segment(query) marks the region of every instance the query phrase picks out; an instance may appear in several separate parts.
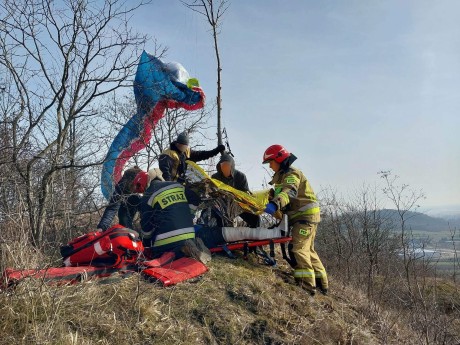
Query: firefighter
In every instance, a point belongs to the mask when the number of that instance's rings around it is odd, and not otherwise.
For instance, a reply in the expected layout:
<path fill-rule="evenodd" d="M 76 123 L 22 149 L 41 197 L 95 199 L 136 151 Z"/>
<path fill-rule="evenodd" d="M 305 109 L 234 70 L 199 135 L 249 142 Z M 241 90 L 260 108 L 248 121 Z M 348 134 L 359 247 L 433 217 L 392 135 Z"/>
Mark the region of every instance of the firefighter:
<path fill-rule="evenodd" d="M 233 157 L 228 153 L 223 153 L 216 167 L 217 172 L 211 176 L 214 179 L 216 179 L 236 189 L 241 191 L 250 193 L 248 184 L 247 179 L 245 174 L 235 168 L 235 163 Z M 246 223 L 250 228 L 256 228 L 260 226 L 260 220 L 259 216 L 248 212 L 244 212 L 239 215 Z M 221 217 L 217 217 L 218 221 L 217 226 L 222 226 L 226 225 Z"/>
<path fill-rule="evenodd" d="M 178 181 L 182 183 L 186 169 L 186 160 L 190 160 L 194 162 L 197 162 L 208 159 L 215 156 L 221 152 L 225 151 L 225 145 L 218 145 L 215 149 L 207 151 L 199 151 L 191 150 L 189 146 L 189 138 L 187 133 L 183 132 L 178 135 L 177 139 L 170 144 L 170 148 L 163 151 L 159 158 L 159 167 L 165 181 Z"/>
<path fill-rule="evenodd" d="M 153 169 L 149 171 L 150 185 L 145 191 L 140 203 L 139 209 L 141 217 L 141 236 L 143 243 L 146 248 L 145 253 L 151 258 L 156 258 L 161 256 L 165 252 L 174 252 L 176 258 L 187 256 L 195 258 L 205 264 L 211 259 L 211 254 L 200 239 L 195 239 L 195 231 L 193 221 L 193 217 L 190 211 L 189 204 L 186 194 L 190 198 L 194 197 L 194 194 L 188 194 L 184 186 L 177 182 L 173 181 L 164 181 L 160 169 Z"/>
<path fill-rule="evenodd" d="M 281 145 L 272 145 L 265 150 L 263 157 L 263 164 L 268 164 L 275 173 L 270 183 L 274 188 L 273 196 L 266 206 L 265 212 L 272 215 L 279 210 L 288 216 L 292 234 L 292 240 L 289 246 L 293 258 L 291 258 L 294 271 L 295 282 L 300 285 L 313 296 L 316 292 L 316 287 L 325 295 L 328 290 L 328 282 L 325 269 L 319 257 L 314 248 L 314 243 L 317 227 L 320 220 L 320 208 L 315 193 L 303 173 L 290 165 L 298 158 L 289 152 Z"/>

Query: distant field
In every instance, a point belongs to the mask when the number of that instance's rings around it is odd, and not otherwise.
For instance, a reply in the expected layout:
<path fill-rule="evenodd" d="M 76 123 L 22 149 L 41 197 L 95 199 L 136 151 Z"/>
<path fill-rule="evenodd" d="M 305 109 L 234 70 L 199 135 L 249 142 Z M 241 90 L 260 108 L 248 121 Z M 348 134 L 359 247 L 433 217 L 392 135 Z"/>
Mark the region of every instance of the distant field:
<path fill-rule="evenodd" d="M 439 231 L 412 230 L 411 230 L 414 238 L 423 241 L 428 240 L 430 248 L 439 247 L 453 249 L 452 236 L 451 232 L 449 230 Z M 456 247 L 460 250 L 460 231 L 456 231 L 454 239 Z"/>

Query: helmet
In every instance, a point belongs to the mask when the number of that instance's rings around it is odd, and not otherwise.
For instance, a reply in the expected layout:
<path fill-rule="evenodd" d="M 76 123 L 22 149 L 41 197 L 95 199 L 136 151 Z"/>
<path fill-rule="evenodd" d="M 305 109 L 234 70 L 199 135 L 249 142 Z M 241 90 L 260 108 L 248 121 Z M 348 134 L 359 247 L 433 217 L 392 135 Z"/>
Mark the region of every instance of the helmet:
<path fill-rule="evenodd" d="M 144 192 L 146 188 L 148 183 L 149 177 L 148 173 L 144 171 L 140 171 L 136 176 L 133 181 L 134 191 L 137 193 L 142 193 Z"/>
<path fill-rule="evenodd" d="M 267 163 L 271 160 L 275 160 L 277 163 L 281 163 L 287 158 L 291 155 L 290 154 L 283 146 L 276 144 L 272 145 L 265 150 L 263 157 L 263 164 Z"/>

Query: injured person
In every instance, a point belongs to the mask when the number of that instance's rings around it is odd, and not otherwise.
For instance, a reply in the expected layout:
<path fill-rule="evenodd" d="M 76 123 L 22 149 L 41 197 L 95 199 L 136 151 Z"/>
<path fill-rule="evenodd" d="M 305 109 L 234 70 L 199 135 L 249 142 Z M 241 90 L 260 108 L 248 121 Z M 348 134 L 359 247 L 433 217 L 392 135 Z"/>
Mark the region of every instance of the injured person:
<path fill-rule="evenodd" d="M 201 238 L 207 248 L 214 248 L 221 245 L 233 242 L 249 240 L 262 240 L 279 238 L 288 236 L 288 230 L 287 217 L 284 217 L 279 226 L 272 228 L 264 228 L 260 227 L 256 228 L 242 227 L 208 227 L 200 225 L 195 225 L 195 234 L 197 238 Z"/>

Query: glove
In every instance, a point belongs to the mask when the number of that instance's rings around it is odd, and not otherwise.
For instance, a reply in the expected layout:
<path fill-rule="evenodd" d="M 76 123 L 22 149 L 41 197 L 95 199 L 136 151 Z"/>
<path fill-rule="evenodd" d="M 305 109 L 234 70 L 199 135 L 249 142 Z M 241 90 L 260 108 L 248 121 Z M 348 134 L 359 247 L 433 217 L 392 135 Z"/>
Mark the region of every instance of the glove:
<path fill-rule="evenodd" d="M 219 144 L 215 150 L 216 151 L 222 153 L 224 152 L 226 148 L 225 145 L 221 144 L 220 145 Z"/>
<path fill-rule="evenodd" d="M 269 202 L 266 206 L 265 210 L 263 211 L 265 212 L 271 215 L 272 215 L 276 212 L 278 208 L 276 204 L 272 202 Z"/>

